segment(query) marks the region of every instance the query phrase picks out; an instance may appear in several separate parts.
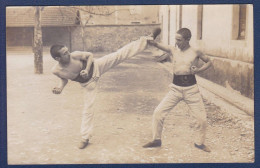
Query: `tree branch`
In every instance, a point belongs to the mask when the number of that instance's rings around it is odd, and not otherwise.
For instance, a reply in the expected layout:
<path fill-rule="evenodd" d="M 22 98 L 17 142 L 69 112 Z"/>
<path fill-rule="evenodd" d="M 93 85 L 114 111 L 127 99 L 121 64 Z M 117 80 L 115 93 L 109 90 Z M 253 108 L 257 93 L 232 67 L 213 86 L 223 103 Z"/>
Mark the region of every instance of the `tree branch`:
<path fill-rule="evenodd" d="M 111 12 L 107 13 L 98 13 L 83 9 L 79 7 L 70 6 L 72 7 L 70 8 L 73 8 L 87 13 L 95 15 L 108 16 L 118 11 L 127 11 L 130 9 L 123 9 L 115 10 Z"/>

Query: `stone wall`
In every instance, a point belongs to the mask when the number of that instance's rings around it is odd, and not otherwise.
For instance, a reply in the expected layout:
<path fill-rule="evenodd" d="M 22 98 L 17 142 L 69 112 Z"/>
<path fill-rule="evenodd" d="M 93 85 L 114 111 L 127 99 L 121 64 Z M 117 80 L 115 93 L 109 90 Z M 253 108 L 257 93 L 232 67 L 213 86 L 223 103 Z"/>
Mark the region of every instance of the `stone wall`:
<path fill-rule="evenodd" d="M 84 28 L 85 34 L 84 38 L 85 40 L 85 51 L 98 52 L 110 52 L 115 51 L 130 42 L 137 39 L 141 36 L 147 35 L 151 33 L 154 28 L 161 26 L 158 24 L 148 24 L 146 25 L 103 25 L 87 26 Z M 80 50 L 84 50 L 82 37 L 81 34 L 81 27 L 77 26 L 71 27 L 42 27 L 43 46 L 47 48 L 54 44 L 62 44 L 68 47 L 71 51 Z M 32 46 L 33 38 L 33 27 L 17 27 L 13 28 L 11 27 L 7 29 L 6 37 L 7 47 L 28 47 Z"/>
<path fill-rule="evenodd" d="M 70 28 L 68 27 L 43 27 L 42 30 L 42 35 L 43 45 L 49 47 L 54 44 L 61 44 L 67 46 L 70 50 L 71 45 L 70 38 L 71 40 L 70 32 Z"/>
<path fill-rule="evenodd" d="M 115 51 L 120 48 L 132 41 L 137 40 L 140 36 L 149 35 L 155 27 L 160 27 L 160 25 L 158 24 L 150 24 L 146 25 L 104 25 L 90 26 L 86 26 L 84 30 L 85 32 L 85 49 L 86 51 L 97 52 L 111 52 Z M 75 28 L 72 32 L 72 50 L 83 50 L 82 40 L 81 33 L 81 28 L 79 27 L 75 27 Z"/>

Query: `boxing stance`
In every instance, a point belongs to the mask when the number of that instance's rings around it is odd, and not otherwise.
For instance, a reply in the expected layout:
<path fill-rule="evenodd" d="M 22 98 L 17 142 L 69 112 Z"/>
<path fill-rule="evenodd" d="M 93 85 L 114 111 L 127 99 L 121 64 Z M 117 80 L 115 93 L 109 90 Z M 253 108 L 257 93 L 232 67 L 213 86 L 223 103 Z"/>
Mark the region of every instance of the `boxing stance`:
<path fill-rule="evenodd" d="M 204 150 L 202 151 L 210 152 L 210 150 L 205 144 L 205 137 L 207 122 L 207 118 L 205 109 L 202 98 L 199 91 L 196 80 L 195 74 L 203 71 L 209 68 L 212 64 L 209 58 L 199 51 L 191 47 L 189 43 L 191 37 L 191 33 L 189 29 L 185 28 L 181 28 L 181 29 L 177 31 L 175 39 L 177 48 L 161 44 L 154 41 L 149 41 L 149 45 L 150 44 L 160 49 L 169 53 L 173 56 L 173 67 L 174 71 L 173 82 L 169 86 L 170 90 L 157 107 L 154 112 L 153 117 L 152 131 L 153 133 L 153 141 L 150 142 L 143 146 L 144 148 L 157 147 L 161 147 L 161 136 L 163 127 L 163 123 L 166 116 L 171 109 L 173 109 L 182 99 L 189 106 L 191 114 L 198 120 L 199 124 L 199 135 L 197 141 L 193 144 L 198 148 Z M 202 67 L 199 68 L 195 66 L 200 58 L 204 63 Z"/>
<path fill-rule="evenodd" d="M 60 94 L 68 82 L 68 80 L 79 82 L 84 89 L 85 93 L 84 94 L 84 108 L 82 114 L 82 118 L 81 131 L 82 139 L 78 148 L 83 149 L 88 145 L 90 139 L 93 128 L 93 120 L 94 114 L 92 108 L 96 95 L 97 89 L 97 84 L 101 76 L 110 69 L 114 67 L 127 59 L 132 57 L 139 53 L 145 49 L 147 45 L 147 40 L 154 40 L 161 30 L 159 29 L 155 29 L 152 35 L 146 37 L 142 37 L 138 40 L 130 43 L 113 53 L 109 54 L 97 59 L 93 59 L 93 54 L 89 52 L 85 52 L 75 51 L 71 53 L 69 52 L 68 48 L 62 45 L 53 45 L 50 50 L 51 55 L 58 63 L 54 66 L 52 70 L 53 74 L 60 78 L 60 82 L 59 86 L 54 88 L 53 91 L 54 94 Z"/>

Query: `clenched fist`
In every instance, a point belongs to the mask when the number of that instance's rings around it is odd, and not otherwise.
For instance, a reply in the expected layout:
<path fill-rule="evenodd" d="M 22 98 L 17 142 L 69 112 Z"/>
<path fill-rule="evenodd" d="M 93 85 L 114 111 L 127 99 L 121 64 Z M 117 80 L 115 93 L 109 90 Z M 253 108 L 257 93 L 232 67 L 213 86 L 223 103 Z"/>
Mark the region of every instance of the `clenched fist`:
<path fill-rule="evenodd" d="M 63 91 L 61 90 L 63 89 L 57 87 L 53 88 L 52 92 L 55 94 L 59 94 Z"/>
<path fill-rule="evenodd" d="M 81 76 L 86 79 L 88 76 L 88 71 L 86 70 L 82 70 L 80 73 Z"/>
<path fill-rule="evenodd" d="M 191 68 L 191 72 L 192 74 L 196 74 L 198 72 L 198 68 L 196 66 L 192 66 Z"/>

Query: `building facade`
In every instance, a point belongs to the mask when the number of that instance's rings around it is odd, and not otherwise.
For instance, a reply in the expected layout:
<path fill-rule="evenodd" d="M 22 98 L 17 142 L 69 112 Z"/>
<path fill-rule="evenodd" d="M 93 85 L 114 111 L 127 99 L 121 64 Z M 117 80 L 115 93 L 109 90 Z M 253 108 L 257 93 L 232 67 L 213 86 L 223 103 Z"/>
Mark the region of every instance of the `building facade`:
<path fill-rule="evenodd" d="M 162 42 L 166 44 L 175 45 L 175 34 L 178 29 L 185 27 L 190 29 L 192 33 L 192 37 L 190 42 L 192 46 L 202 50 L 205 54 L 209 56 L 215 66 L 200 74 L 200 76 L 232 90 L 240 92 L 243 95 L 252 99 L 254 98 L 254 52 L 253 17 L 253 5 L 249 4 L 235 4 L 233 5 L 164 5 L 160 6 L 159 19 L 161 23 L 163 32 L 162 37 Z"/>

